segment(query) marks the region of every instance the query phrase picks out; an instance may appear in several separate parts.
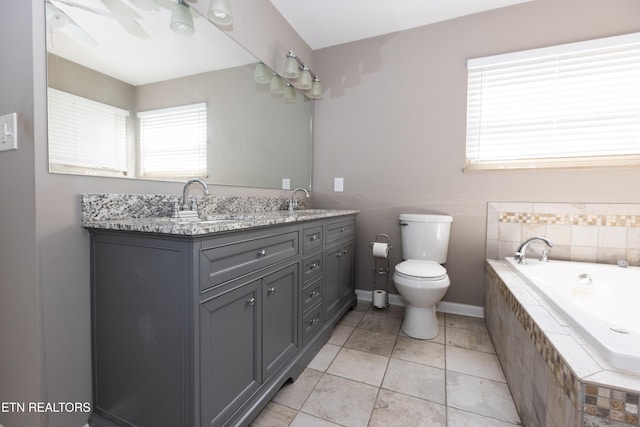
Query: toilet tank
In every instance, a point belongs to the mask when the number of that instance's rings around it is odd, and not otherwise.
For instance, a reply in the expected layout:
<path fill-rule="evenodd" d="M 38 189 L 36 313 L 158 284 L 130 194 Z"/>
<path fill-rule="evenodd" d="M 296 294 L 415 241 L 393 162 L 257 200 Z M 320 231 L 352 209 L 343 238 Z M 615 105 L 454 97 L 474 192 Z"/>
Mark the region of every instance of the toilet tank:
<path fill-rule="evenodd" d="M 402 259 L 407 260 L 411 259 L 435 261 L 441 264 L 446 263 L 447 259 L 451 222 L 453 217 L 446 215 L 418 214 L 400 214 L 399 219 L 401 231 Z"/>

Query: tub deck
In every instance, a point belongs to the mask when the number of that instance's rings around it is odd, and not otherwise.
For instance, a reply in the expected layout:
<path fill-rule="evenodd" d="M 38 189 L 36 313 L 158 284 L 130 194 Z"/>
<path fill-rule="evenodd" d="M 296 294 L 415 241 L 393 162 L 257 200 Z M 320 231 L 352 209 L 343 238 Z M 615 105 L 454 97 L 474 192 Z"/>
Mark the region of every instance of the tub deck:
<path fill-rule="evenodd" d="M 542 294 L 531 286 L 506 260 L 486 260 L 486 278 L 485 315 L 488 328 L 523 421 L 532 425 L 563 426 L 639 426 L 640 373 L 614 368 L 593 346 L 581 330 L 572 326 L 572 321 L 550 304 Z M 559 408 L 558 390 L 563 393 L 567 405 Z M 533 389 L 526 389 L 527 373 L 533 384 Z M 543 367 L 547 370 L 544 374 L 539 372 Z"/>

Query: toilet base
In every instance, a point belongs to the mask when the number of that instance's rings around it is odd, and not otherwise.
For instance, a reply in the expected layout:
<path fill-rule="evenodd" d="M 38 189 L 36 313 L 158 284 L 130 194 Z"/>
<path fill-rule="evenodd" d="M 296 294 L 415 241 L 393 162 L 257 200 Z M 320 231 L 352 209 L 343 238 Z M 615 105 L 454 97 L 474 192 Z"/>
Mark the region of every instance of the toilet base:
<path fill-rule="evenodd" d="M 438 335 L 439 331 L 438 321 L 436 315 L 435 305 L 430 307 L 418 307 L 408 305 L 406 308 L 404 318 L 402 325 L 402 331 L 407 335 L 413 338 L 422 339 L 430 339 L 434 338 Z"/>

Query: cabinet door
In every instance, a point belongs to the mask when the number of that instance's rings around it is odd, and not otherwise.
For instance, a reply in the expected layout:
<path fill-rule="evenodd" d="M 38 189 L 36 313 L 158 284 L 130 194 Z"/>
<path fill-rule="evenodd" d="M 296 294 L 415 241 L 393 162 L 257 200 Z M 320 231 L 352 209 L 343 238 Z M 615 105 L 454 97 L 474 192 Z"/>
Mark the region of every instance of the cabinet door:
<path fill-rule="evenodd" d="M 349 242 L 341 247 L 342 251 L 342 255 L 340 258 L 340 281 L 341 299 L 343 299 L 354 293 L 353 278 L 354 242 Z"/>
<path fill-rule="evenodd" d="M 340 275 L 342 252 L 342 247 L 335 247 L 335 248 L 327 250 L 325 264 L 325 289 L 324 294 L 325 312 L 327 316 L 325 319 L 337 309 L 339 305 L 342 293 L 340 279 L 341 273 Z"/>
<path fill-rule="evenodd" d="M 298 344 L 297 323 L 297 315 L 298 301 L 297 294 L 298 272 L 298 265 L 297 263 L 262 278 L 263 305 L 262 326 L 263 339 L 262 343 L 263 373 L 265 381 L 283 364 L 290 355 L 294 353 Z"/>
<path fill-rule="evenodd" d="M 220 425 L 248 399 L 259 386 L 261 377 L 258 351 L 261 345 L 259 322 L 260 314 L 260 300 L 262 296 L 260 289 L 261 281 L 258 279 L 239 288 L 203 302 L 200 309 L 201 344 L 201 425 L 214 426 Z"/>

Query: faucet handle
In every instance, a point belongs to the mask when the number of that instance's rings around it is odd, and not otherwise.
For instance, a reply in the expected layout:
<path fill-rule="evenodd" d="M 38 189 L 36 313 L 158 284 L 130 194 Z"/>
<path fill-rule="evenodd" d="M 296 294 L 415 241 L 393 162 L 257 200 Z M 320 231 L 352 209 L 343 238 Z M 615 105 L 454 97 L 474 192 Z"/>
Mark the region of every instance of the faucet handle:
<path fill-rule="evenodd" d="M 546 262 L 548 261 L 547 254 L 551 251 L 548 251 L 543 248 L 542 251 L 542 253 L 539 259 L 539 262 Z"/>

